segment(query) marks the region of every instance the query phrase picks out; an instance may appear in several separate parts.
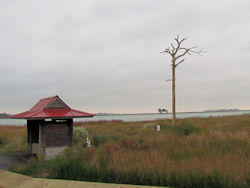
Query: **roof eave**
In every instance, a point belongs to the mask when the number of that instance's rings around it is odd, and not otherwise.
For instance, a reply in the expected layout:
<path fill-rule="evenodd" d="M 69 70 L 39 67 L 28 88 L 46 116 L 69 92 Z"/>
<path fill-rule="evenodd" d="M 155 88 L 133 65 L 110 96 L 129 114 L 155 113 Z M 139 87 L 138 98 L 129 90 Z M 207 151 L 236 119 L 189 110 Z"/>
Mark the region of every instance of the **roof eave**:
<path fill-rule="evenodd" d="M 61 116 L 57 117 L 11 117 L 11 119 L 23 119 L 32 120 L 36 120 L 51 119 L 67 119 L 82 118 L 91 118 L 95 115 L 91 116 L 67 116 L 59 117 Z"/>

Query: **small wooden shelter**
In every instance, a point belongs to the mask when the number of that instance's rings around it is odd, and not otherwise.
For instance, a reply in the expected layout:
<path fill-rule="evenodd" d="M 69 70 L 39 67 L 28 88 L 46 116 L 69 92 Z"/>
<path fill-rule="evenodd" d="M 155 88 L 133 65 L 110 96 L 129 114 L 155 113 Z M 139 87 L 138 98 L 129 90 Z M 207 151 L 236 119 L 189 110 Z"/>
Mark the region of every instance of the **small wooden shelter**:
<path fill-rule="evenodd" d="M 28 111 L 18 114 L 11 116 L 11 118 L 20 119 L 27 119 L 27 152 L 31 154 L 41 155 L 46 158 L 50 158 L 58 154 L 63 151 L 67 147 L 72 147 L 73 129 L 73 118 L 93 117 L 93 114 L 88 113 L 72 109 L 63 102 L 58 96 L 51 97 L 42 99 L 36 104 Z"/>

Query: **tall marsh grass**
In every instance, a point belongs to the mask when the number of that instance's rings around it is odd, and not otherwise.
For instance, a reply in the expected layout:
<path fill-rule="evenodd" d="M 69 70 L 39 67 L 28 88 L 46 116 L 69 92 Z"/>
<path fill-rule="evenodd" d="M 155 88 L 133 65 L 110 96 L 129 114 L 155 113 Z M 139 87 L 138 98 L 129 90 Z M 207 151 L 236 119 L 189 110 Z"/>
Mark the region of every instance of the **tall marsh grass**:
<path fill-rule="evenodd" d="M 245 115 L 243 116 L 219 117 L 215 118 L 200 118 L 178 119 L 176 127 L 171 127 L 171 120 L 160 120 L 149 122 L 132 122 L 110 121 L 89 122 L 77 123 L 74 127 L 82 127 L 87 130 L 90 140 L 94 143 L 92 148 L 85 148 L 84 146 L 76 144 L 72 149 L 68 149 L 61 155 L 51 160 L 45 161 L 42 159 L 32 160 L 28 166 L 22 169 L 17 169 L 19 172 L 33 176 L 66 179 L 106 182 L 166 186 L 187 188 L 189 187 L 196 188 L 200 187 L 211 188 L 246 188 L 250 186 L 250 116 Z M 161 132 L 156 132 L 156 125 L 161 125 Z"/>
<path fill-rule="evenodd" d="M 0 126 L 0 152 L 6 153 L 7 152 L 24 152 L 26 149 L 26 128 L 23 126 L 9 126 L 5 125 L 7 126 Z"/>

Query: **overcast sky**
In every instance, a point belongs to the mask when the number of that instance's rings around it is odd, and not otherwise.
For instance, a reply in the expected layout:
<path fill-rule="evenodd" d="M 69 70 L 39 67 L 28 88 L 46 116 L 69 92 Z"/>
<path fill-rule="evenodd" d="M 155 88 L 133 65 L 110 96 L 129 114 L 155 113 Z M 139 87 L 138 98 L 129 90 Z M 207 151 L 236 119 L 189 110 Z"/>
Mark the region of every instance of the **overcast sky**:
<path fill-rule="evenodd" d="M 186 61 L 177 69 L 176 77 L 177 111 L 198 111 L 207 109 L 228 108 L 250 109 L 250 0 L 174 0 L 93 0 L 89 1 L 75 0 L 10 0 L 0 0 L 0 112 L 17 113 L 30 109 L 39 99 L 51 96 L 58 95 L 72 108 L 94 113 L 101 112 L 126 113 L 156 112 L 159 107 L 166 108 L 171 112 L 171 82 L 166 82 L 171 76 L 170 57 L 160 53 L 172 43 L 177 34 L 188 39 L 183 43 L 187 47 L 196 46 L 207 51 L 202 57 L 195 55 L 186 57 Z"/>

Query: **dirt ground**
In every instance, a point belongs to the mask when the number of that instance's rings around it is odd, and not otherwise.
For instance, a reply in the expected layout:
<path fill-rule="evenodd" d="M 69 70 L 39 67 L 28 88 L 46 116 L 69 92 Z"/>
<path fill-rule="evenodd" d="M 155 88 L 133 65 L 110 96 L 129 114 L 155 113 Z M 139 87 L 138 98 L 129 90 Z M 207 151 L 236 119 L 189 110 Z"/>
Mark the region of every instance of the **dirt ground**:
<path fill-rule="evenodd" d="M 81 187 L 88 188 L 151 188 L 156 188 L 158 187 L 150 186 L 139 186 L 135 185 L 115 184 L 104 183 L 90 182 L 79 181 L 59 180 L 45 179 L 37 178 L 33 178 L 26 176 L 14 173 L 7 171 L 1 171 L 0 169 L 0 188 L 69 188 L 67 187 L 74 188 L 83 188 Z"/>

